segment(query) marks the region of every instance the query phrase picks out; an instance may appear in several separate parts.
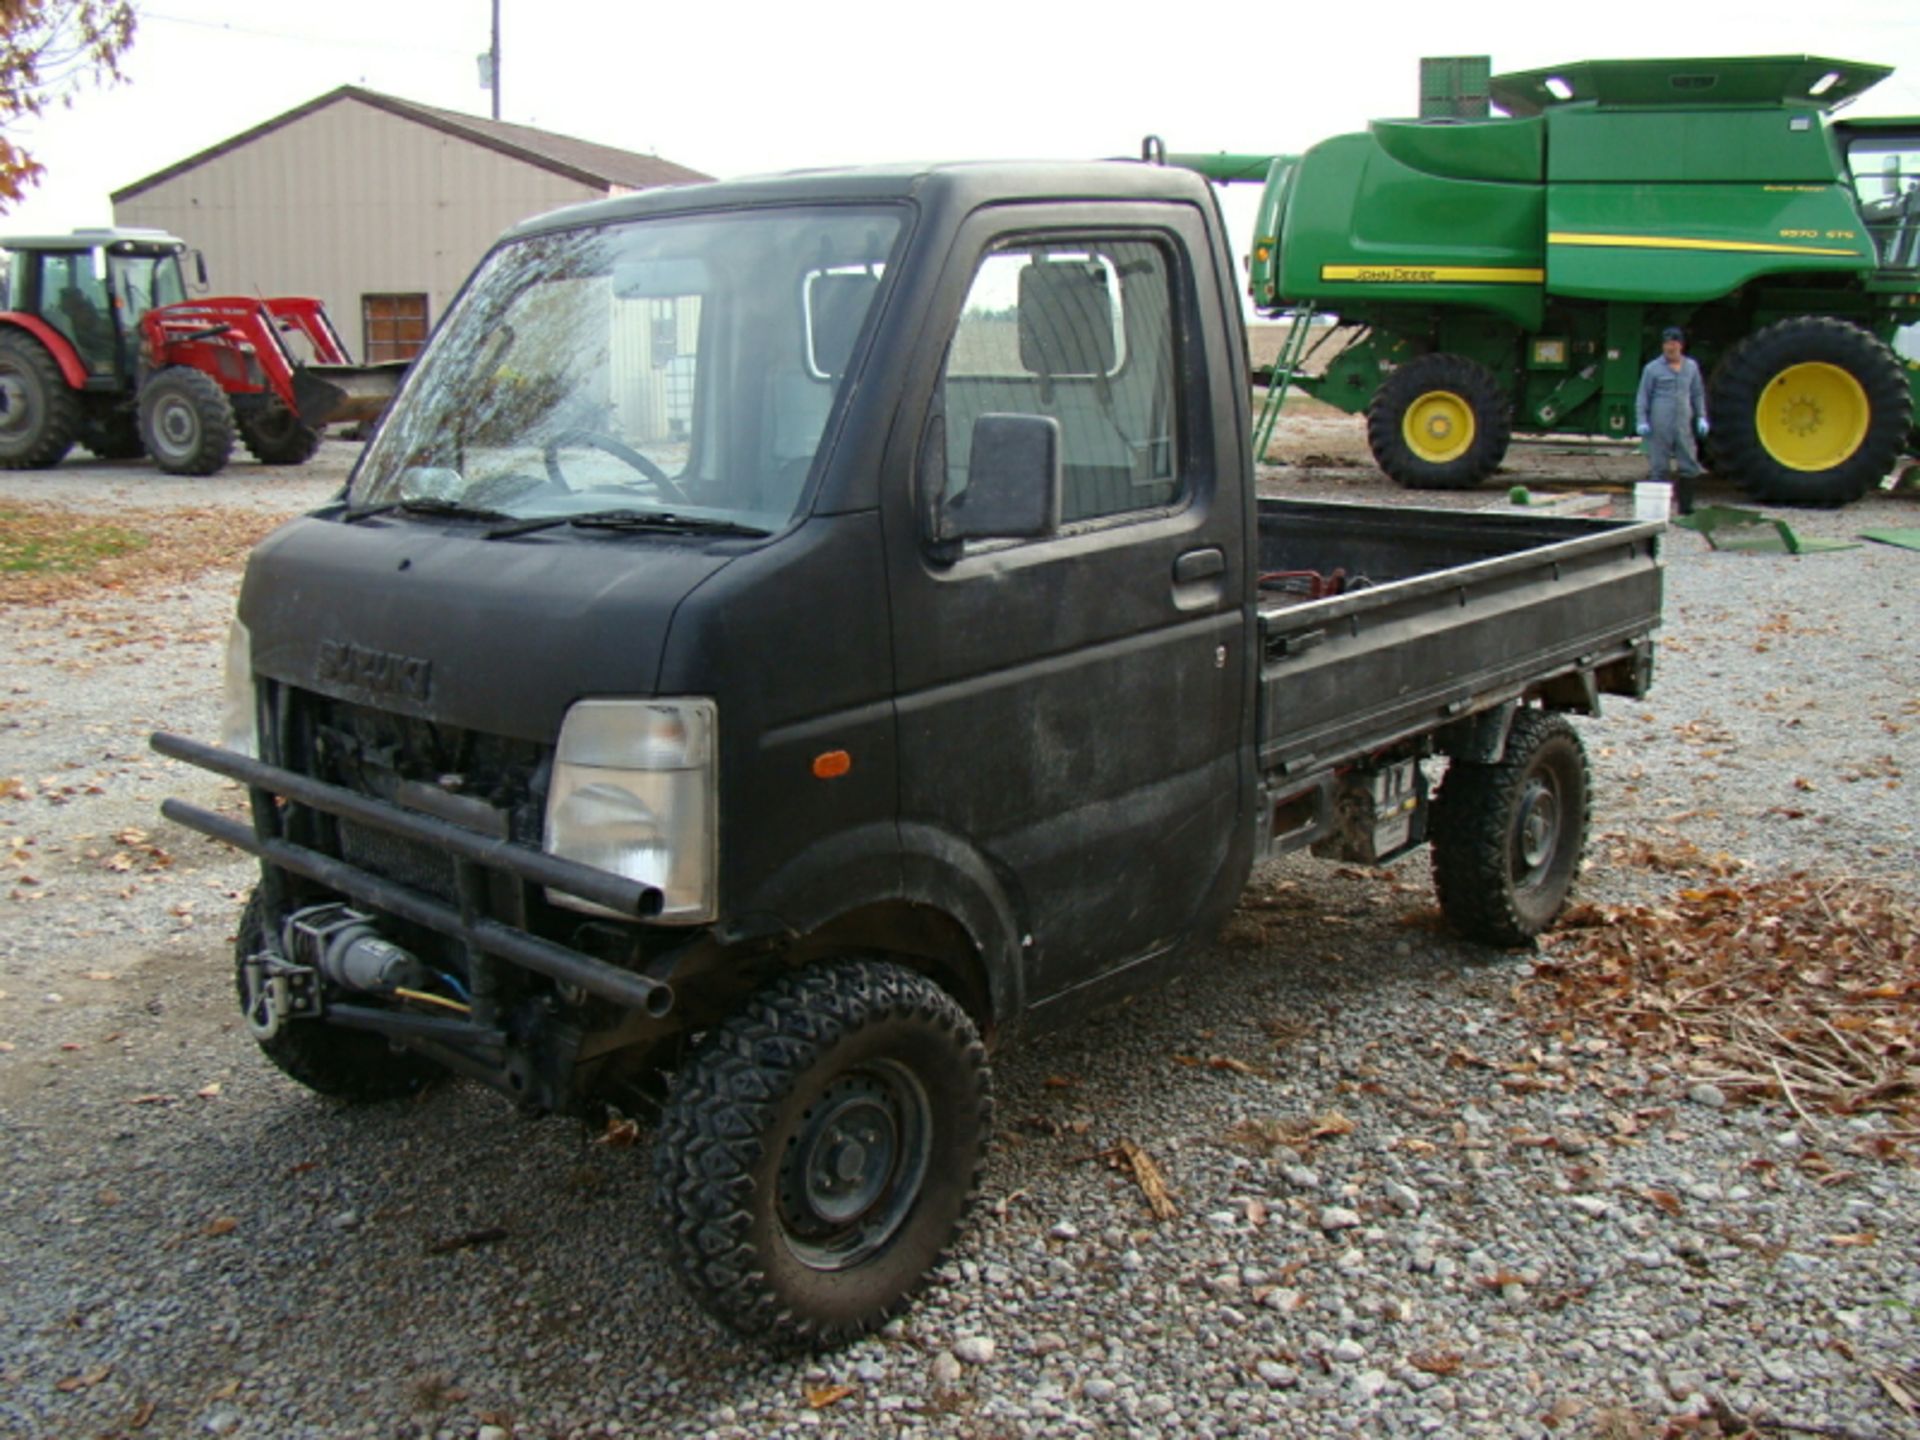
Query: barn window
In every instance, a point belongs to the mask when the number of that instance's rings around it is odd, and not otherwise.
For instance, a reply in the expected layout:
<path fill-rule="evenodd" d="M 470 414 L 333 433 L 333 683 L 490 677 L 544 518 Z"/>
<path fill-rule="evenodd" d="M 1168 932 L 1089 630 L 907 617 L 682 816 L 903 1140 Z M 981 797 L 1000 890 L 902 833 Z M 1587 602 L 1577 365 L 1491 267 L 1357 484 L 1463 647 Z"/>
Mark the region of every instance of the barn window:
<path fill-rule="evenodd" d="M 410 360 L 419 354 L 428 335 L 428 297 L 424 294 L 369 294 L 362 297 L 364 352 L 366 363 L 399 360 Z"/>

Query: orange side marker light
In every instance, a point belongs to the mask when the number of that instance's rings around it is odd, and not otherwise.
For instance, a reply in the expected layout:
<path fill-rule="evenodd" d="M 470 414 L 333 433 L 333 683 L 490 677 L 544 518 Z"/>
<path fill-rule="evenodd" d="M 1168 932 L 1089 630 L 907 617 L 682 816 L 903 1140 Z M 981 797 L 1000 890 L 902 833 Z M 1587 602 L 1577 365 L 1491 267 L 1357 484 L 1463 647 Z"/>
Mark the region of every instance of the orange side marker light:
<path fill-rule="evenodd" d="M 852 762 L 850 754 L 844 750 L 834 750 L 821 753 L 813 759 L 812 772 L 815 777 L 824 780 L 839 778 L 847 774 L 851 770 Z"/>

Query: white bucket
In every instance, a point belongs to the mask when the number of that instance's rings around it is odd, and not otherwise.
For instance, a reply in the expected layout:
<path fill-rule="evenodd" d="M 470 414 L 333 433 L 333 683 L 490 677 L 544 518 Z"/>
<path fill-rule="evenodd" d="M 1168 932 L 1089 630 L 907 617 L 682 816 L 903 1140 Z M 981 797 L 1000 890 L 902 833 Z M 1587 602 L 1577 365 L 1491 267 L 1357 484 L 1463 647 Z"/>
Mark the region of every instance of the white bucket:
<path fill-rule="evenodd" d="M 1667 483 L 1652 481 L 1636 483 L 1633 496 L 1633 518 L 1638 521 L 1667 521 L 1670 515 L 1672 486 Z"/>

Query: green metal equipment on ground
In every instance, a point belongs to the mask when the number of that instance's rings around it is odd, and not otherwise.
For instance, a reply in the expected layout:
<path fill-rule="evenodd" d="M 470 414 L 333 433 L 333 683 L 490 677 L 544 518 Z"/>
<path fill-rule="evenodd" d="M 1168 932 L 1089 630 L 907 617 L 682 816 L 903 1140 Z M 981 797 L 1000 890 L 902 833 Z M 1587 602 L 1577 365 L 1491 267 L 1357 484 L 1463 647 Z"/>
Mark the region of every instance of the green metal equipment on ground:
<path fill-rule="evenodd" d="M 1367 419 L 1375 459 L 1400 484 L 1418 488 L 1472 488 L 1497 469 L 1513 434 L 1633 437 L 1637 383 L 1666 326 L 1680 325 L 1708 380 L 1711 468 L 1772 503 L 1834 505 L 1856 499 L 1912 447 L 1920 365 L 1895 354 L 1896 332 L 1920 319 L 1920 118 L 1835 120 L 1837 109 L 1892 72 L 1886 67 L 1804 56 L 1588 62 L 1492 77 L 1490 97 L 1506 114 L 1473 119 L 1381 120 L 1296 155 L 1175 155 L 1167 158 L 1222 182 L 1264 183 L 1248 267 L 1255 308 L 1295 322 L 1274 378 Z M 1309 332 L 1331 319 L 1345 344 L 1316 375 L 1299 370 Z"/>

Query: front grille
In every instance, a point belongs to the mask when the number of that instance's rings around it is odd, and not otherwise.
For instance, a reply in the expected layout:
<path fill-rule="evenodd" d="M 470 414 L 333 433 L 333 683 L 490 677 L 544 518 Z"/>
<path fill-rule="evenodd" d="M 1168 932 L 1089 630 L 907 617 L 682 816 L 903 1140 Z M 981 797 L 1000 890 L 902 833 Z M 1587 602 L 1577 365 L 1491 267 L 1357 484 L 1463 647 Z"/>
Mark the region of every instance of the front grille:
<path fill-rule="evenodd" d="M 276 702 L 278 763 L 344 789 L 538 848 L 541 841 L 543 791 L 549 751 L 540 745 L 404 716 L 289 688 Z M 447 900 L 458 899 L 452 858 L 436 848 L 342 819 L 309 840 L 359 868 Z"/>
<path fill-rule="evenodd" d="M 337 825 L 340 858 L 357 867 L 453 903 L 458 901 L 454 864 L 443 851 L 389 833 L 340 820 Z"/>

